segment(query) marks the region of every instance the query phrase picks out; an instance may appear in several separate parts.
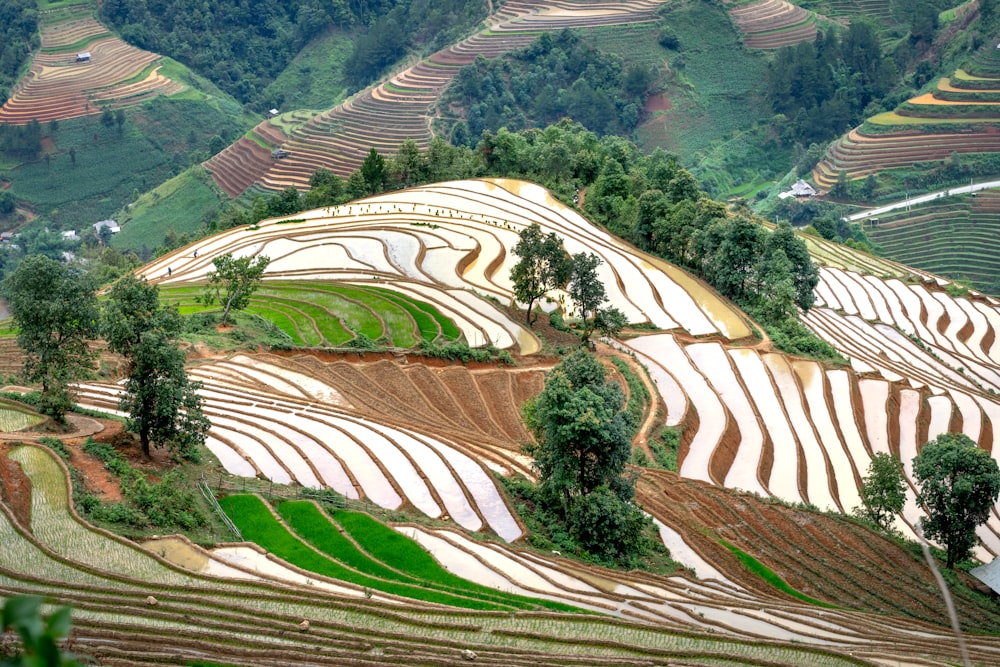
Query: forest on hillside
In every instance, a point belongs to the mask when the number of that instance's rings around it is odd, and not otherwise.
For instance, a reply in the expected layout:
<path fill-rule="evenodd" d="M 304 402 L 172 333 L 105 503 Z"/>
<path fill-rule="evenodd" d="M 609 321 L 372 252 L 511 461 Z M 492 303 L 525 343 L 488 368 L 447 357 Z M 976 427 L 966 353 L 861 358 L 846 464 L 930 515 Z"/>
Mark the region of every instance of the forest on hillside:
<path fill-rule="evenodd" d="M 4 0 L 0 5 L 0 99 L 6 100 L 24 65 L 30 57 L 32 52 L 39 44 L 37 25 L 37 8 L 35 0 Z"/>
<path fill-rule="evenodd" d="M 544 33 L 531 45 L 501 58 L 489 60 L 479 57 L 474 64 L 462 68 L 440 104 L 447 111 L 452 104 L 462 110 L 464 119 L 456 121 L 450 134 L 455 144 L 474 144 L 485 130 L 496 131 L 503 127 L 513 131 L 531 127 L 543 127 L 568 116 L 598 134 L 630 135 L 639 123 L 641 110 L 657 76 L 656 69 L 639 64 L 626 67 L 619 56 L 598 51 L 578 34 L 568 30 L 555 34 Z"/>
<path fill-rule="evenodd" d="M 487 10 L 485 1 L 435 0 L 286 0 L 282 2 L 261 3 L 248 0 L 222 0 L 194 2 L 187 0 L 104 0 L 99 15 L 128 42 L 136 46 L 175 58 L 204 76 L 243 103 L 257 110 L 268 108 L 268 101 L 258 99 L 260 92 L 282 72 L 308 41 L 330 28 L 355 32 L 354 50 L 345 69 L 352 84 L 361 88 L 415 46 L 434 47 L 450 43 L 486 16 Z"/>

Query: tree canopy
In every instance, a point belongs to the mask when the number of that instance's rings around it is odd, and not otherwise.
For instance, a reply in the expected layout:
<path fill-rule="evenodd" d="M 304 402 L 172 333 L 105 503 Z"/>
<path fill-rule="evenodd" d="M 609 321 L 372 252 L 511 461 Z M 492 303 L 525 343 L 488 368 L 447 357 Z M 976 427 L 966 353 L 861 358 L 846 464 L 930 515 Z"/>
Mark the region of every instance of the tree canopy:
<path fill-rule="evenodd" d="M 98 336 L 99 320 L 95 281 L 79 265 L 69 264 L 35 254 L 24 259 L 4 281 L 3 288 L 17 332 L 17 340 L 26 357 L 24 375 L 28 381 L 42 384 L 40 411 L 58 422 L 64 422 L 66 411 L 72 406 L 69 383 L 87 377 L 92 370 L 94 356 L 87 343 Z"/>
<path fill-rule="evenodd" d="M 904 508 L 906 485 L 900 461 L 889 453 L 882 452 L 874 455 L 869 465 L 867 476 L 863 480 L 861 495 L 862 504 L 857 513 L 876 524 L 884 530 L 890 530 L 894 519 Z"/>
<path fill-rule="evenodd" d="M 598 267 L 604 262 L 596 253 L 582 253 L 573 254 L 571 265 L 571 272 L 567 291 L 577 309 L 581 324 L 582 339 L 586 343 L 594 330 L 598 329 L 605 335 L 614 335 L 627 324 L 626 316 L 619 309 L 605 305 L 607 301 L 606 289 L 597 272 Z"/>
<path fill-rule="evenodd" d="M 1000 492 L 1000 468 L 989 452 L 977 447 L 973 441 L 963 434 L 942 434 L 925 445 L 913 462 L 913 474 L 920 488 L 918 500 L 926 509 L 927 515 L 921 522 L 925 536 L 946 546 L 948 568 L 953 568 L 955 564 L 969 557 L 976 541 L 976 527 L 986 522 Z"/>
<path fill-rule="evenodd" d="M 232 254 L 224 254 L 213 259 L 214 271 L 209 272 L 207 285 L 204 292 L 199 298 L 200 302 L 209 305 L 219 302 L 223 305 L 222 327 L 227 324 L 229 315 L 232 310 L 242 310 L 248 305 L 253 294 L 259 286 L 270 259 L 265 255 L 234 258 Z"/>
<path fill-rule="evenodd" d="M 176 344 L 176 337 L 181 331 L 181 318 L 175 307 L 163 307 L 159 302 L 158 287 L 128 273 L 112 287 L 104 312 L 104 332 L 110 350 L 123 355 L 126 361 L 126 378 L 119 408 L 129 415 L 127 429 L 138 434 L 143 455 L 149 457 L 152 444 L 167 446 L 175 453 L 196 461 L 198 454 L 196 446 L 204 442 L 210 424 L 201 411 L 202 402 L 197 390 L 200 385 L 189 381 L 184 366 L 186 355 Z"/>
<path fill-rule="evenodd" d="M 632 501 L 634 494 L 634 481 L 624 476 L 624 469 L 631 453 L 631 439 L 636 427 L 631 415 L 624 410 L 625 396 L 619 384 L 607 380 L 607 370 L 596 357 L 583 349 L 577 349 L 548 374 L 543 391 L 524 407 L 525 419 L 538 441 L 527 449 L 533 455 L 543 501 L 566 521 L 569 530 L 583 548 L 602 559 L 627 560 L 641 549 L 645 517 Z"/>
<path fill-rule="evenodd" d="M 533 313 L 535 303 L 549 291 L 563 286 L 570 277 L 572 267 L 570 259 L 562 247 L 562 239 L 553 232 L 545 235 L 538 223 L 533 223 L 519 232 L 519 240 L 513 249 L 513 254 L 520 258 L 511 271 L 515 299 L 519 302 L 526 304 L 526 322 L 529 326 L 533 324 L 535 317 Z"/>

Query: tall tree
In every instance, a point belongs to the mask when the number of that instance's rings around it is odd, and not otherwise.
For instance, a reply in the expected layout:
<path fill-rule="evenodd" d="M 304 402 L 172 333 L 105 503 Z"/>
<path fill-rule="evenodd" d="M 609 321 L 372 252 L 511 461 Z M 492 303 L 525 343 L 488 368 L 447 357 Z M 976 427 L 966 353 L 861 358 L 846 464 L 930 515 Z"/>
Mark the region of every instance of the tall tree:
<path fill-rule="evenodd" d="M 384 190 L 389 174 L 385 159 L 378 153 L 374 147 L 371 147 L 370 152 L 363 162 L 360 171 L 362 177 L 367 188 L 368 194 L 377 194 Z"/>
<path fill-rule="evenodd" d="M 570 259 L 562 248 L 562 239 L 552 232 L 545 236 L 537 222 L 521 230 L 518 243 L 513 247 L 513 252 L 520 259 L 511 271 L 515 300 L 526 304 L 526 322 L 529 326 L 533 324 L 535 318 L 533 314 L 535 302 L 551 290 L 563 286 L 570 277 L 571 269 Z"/>
<path fill-rule="evenodd" d="M 924 446 L 913 462 L 913 472 L 920 488 L 918 501 L 924 505 L 928 515 L 921 521 L 925 536 L 946 546 L 948 568 L 969 557 L 976 540 L 975 528 L 988 520 L 992 506 L 1000 494 L 1000 469 L 990 453 L 977 447 L 973 441 L 963 434 L 942 434 Z"/>
<path fill-rule="evenodd" d="M 765 264 L 777 250 L 781 250 L 791 263 L 792 271 L 792 278 L 795 289 L 795 303 L 806 312 L 815 302 L 815 295 L 814 290 L 819 281 L 819 273 L 809 254 L 807 246 L 802 239 L 796 236 L 787 221 L 782 221 L 774 231 L 767 236 L 764 245 Z"/>
<path fill-rule="evenodd" d="M 27 380 L 42 385 L 40 411 L 61 423 L 65 423 L 65 412 L 71 407 L 70 382 L 84 378 L 92 371 L 94 355 L 88 347 L 88 341 L 97 337 L 99 328 L 95 281 L 77 265 L 66 264 L 40 255 L 33 255 L 24 259 L 4 281 L 3 288 L 17 332 L 17 342 L 26 355 L 24 374 Z"/>
<path fill-rule="evenodd" d="M 902 511 L 904 505 L 906 485 L 900 460 L 885 452 L 875 454 L 868 468 L 868 474 L 863 480 L 861 495 L 862 506 L 858 508 L 857 513 L 875 523 L 884 530 L 890 530 L 894 517 Z"/>
<path fill-rule="evenodd" d="M 599 256 L 593 253 L 578 253 L 572 257 L 571 272 L 567 291 L 576 306 L 581 322 L 582 339 L 585 343 L 595 329 L 599 329 L 606 335 L 613 335 L 622 329 L 627 323 L 624 314 L 616 308 L 604 306 L 607 301 L 606 289 L 597 272 L 598 268 L 603 262 Z"/>
<path fill-rule="evenodd" d="M 270 261 L 269 257 L 262 255 L 255 257 L 247 256 L 235 259 L 231 253 L 213 258 L 215 270 L 208 273 L 208 283 L 202 295 L 198 297 L 198 302 L 208 305 L 218 302 L 223 305 L 222 327 L 227 324 L 229 315 L 232 310 L 243 310 L 249 303 L 251 297 L 260 285 L 264 273 Z"/>
<path fill-rule="evenodd" d="M 182 327 L 181 318 L 175 307 L 165 307 L 160 304 L 158 287 L 128 273 L 112 287 L 104 310 L 103 329 L 110 350 L 122 355 L 126 362 L 126 379 L 119 409 L 129 414 L 127 428 L 138 435 L 143 454 L 149 457 L 152 444 L 163 445 L 184 457 L 197 460 L 196 445 L 203 444 L 209 425 L 202 411 L 202 403 L 197 391 L 199 383 L 189 381 L 184 367 L 185 353 L 177 346 L 176 338 Z"/>
<path fill-rule="evenodd" d="M 606 370 L 597 358 L 580 348 L 570 355 L 548 375 L 542 392 L 524 407 L 525 419 L 538 441 L 527 450 L 533 455 L 541 486 L 541 496 L 548 505 L 564 517 L 571 533 L 590 553 L 612 559 L 627 557 L 641 547 L 642 528 L 645 522 L 641 511 L 633 504 L 634 482 L 623 475 L 630 453 L 635 424 L 630 414 L 624 410 L 625 397 L 620 385 L 607 381 Z"/>

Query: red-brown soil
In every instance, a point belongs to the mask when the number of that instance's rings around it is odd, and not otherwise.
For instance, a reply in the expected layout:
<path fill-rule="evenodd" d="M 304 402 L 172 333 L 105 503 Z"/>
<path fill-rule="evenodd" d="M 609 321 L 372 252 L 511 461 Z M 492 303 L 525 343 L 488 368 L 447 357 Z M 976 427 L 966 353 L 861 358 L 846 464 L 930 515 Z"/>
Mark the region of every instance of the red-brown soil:
<path fill-rule="evenodd" d="M 719 541 L 724 540 L 757 559 L 800 593 L 843 607 L 906 616 L 942 625 L 949 622 L 938 592 L 919 555 L 847 518 L 774 503 L 746 493 L 724 489 L 662 471 L 644 470 L 637 486 L 637 498 L 646 509 L 682 533 L 686 542 L 727 576 L 753 589 L 768 586 L 748 573 Z M 953 590 L 963 627 L 968 630 L 994 630 L 1000 626 L 1000 613 L 986 609 L 964 589 Z M 966 575 L 960 574 L 967 586 L 978 588 L 978 583 Z"/>
<path fill-rule="evenodd" d="M 650 97 L 645 104 L 644 111 L 647 113 L 653 113 L 672 109 L 672 103 L 668 97 L 664 94 L 659 94 Z"/>

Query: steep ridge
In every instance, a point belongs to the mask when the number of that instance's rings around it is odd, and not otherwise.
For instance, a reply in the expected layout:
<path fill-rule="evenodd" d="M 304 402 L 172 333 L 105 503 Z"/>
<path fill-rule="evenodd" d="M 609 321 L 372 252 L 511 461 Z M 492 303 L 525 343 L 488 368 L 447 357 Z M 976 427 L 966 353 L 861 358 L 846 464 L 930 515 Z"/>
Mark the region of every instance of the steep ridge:
<path fill-rule="evenodd" d="M 491 19 L 488 29 L 437 53 L 393 76 L 389 80 L 359 94 L 334 108 L 317 115 L 293 132 L 289 140 L 281 145 L 289 156 L 269 164 L 242 164 L 227 154 L 232 147 L 204 164 L 219 181 L 218 173 L 230 174 L 233 166 L 240 166 L 246 173 L 237 178 L 228 175 L 229 184 L 254 182 L 268 190 L 280 190 L 290 186 L 303 190 L 308 188 L 310 176 L 320 167 L 345 177 L 359 168 L 372 146 L 383 156 L 394 154 L 405 139 L 413 139 L 420 148 L 427 148 L 432 137 L 429 113 L 438 96 L 462 67 L 471 63 L 480 55 L 491 58 L 530 44 L 542 32 L 652 21 L 657 19 L 655 10 L 663 0 L 631 0 L 613 3 L 591 0 L 569 3 L 556 0 L 520 0 L 507 2 Z"/>

